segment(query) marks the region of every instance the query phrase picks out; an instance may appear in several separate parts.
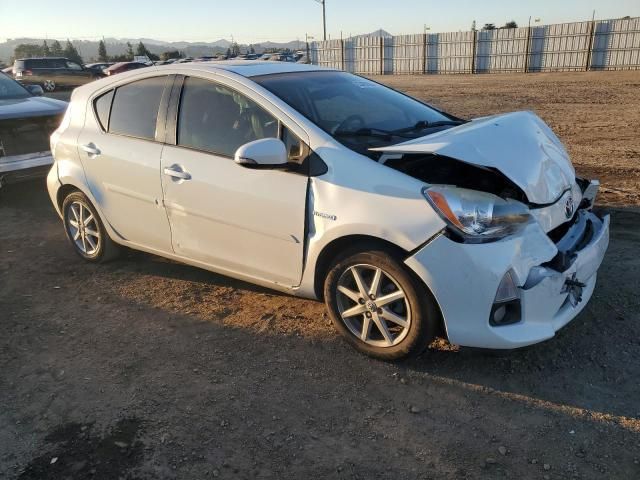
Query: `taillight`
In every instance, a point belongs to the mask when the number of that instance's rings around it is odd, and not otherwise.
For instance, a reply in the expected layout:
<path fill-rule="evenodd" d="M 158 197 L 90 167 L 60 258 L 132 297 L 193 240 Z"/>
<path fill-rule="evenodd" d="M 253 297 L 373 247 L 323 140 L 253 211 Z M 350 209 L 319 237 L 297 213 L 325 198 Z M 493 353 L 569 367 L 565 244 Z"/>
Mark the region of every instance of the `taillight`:
<path fill-rule="evenodd" d="M 34 75 L 32 74 L 34 73 L 30 70 L 23 70 L 22 74 L 28 76 Z"/>

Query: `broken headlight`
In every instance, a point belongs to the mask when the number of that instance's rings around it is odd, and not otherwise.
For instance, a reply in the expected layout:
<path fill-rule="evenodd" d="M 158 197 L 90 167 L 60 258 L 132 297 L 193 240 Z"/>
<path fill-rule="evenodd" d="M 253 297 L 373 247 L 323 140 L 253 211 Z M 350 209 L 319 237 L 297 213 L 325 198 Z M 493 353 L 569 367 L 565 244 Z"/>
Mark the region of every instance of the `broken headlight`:
<path fill-rule="evenodd" d="M 522 229 L 532 219 L 528 207 L 515 200 L 503 199 L 495 195 L 478 191 L 448 186 L 433 186 L 424 188 L 422 193 L 435 210 L 455 232 L 463 236 L 466 240 L 478 242 L 501 239 Z"/>

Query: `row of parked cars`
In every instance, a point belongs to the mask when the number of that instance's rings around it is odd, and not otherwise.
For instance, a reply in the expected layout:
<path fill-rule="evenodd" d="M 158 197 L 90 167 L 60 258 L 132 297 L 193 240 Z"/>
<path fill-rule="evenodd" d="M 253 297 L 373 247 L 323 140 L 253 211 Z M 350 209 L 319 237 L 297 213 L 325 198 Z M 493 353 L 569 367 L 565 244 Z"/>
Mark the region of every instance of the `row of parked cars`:
<path fill-rule="evenodd" d="M 260 60 L 308 63 L 306 55 L 302 52 L 291 53 L 245 54 L 230 58 L 223 54 L 193 58 L 191 57 L 154 62 L 148 61 L 104 62 L 85 64 L 81 64 L 63 57 L 50 57 L 19 59 L 15 60 L 13 66 L 2 69 L 5 74 L 12 75 L 17 80 L 26 85 L 40 85 L 45 92 L 52 92 L 62 87 L 69 87 L 74 88 L 95 79 L 149 66 L 179 63 L 227 60 Z"/>

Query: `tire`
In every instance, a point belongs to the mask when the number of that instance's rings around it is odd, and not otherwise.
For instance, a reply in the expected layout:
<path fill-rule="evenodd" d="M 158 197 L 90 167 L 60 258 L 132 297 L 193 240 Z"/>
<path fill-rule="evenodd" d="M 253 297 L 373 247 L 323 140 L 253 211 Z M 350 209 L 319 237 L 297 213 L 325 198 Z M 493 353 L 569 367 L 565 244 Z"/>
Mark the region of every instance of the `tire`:
<path fill-rule="evenodd" d="M 383 360 L 395 360 L 420 354 L 435 337 L 440 321 L 440 313 L 434 298 L 425 285 L 406 268 L 391 249 L 371 245 L 369 249 L 356 249 L 346 252 L 334 261 L 325 279 L 324 288 L 325 302 L 334 325 L 347 341 L 359 351 L 371 357 Z M 379 274 L 378 288 L 369 295 Z M 354 270 L 360 279 L 360 289 Z M 364 299 L 363 290 L 369 298 Z M 363 331 L 368 328 L 366 335 Z"/>
<path fill-rule="evenodd" d="M 43 90 L 50 93 L 51 92 L 55 91 L 56 87 L 56 84 L 54 80 L 44 80 L 43 83 Z"/>
<path fill-rule="evenodd" d="M 106 262 L 115 258 L 120 254 L 120 248 L 109 236 L 96 210 L 90 201 L 83 193 L 77 191 L 71 193 L 64 199 L 62 208 L 65 233 L 75 252 L 84 260 L 94 263 Z M 83 227 L 78 228 L 81 223 Z"/>

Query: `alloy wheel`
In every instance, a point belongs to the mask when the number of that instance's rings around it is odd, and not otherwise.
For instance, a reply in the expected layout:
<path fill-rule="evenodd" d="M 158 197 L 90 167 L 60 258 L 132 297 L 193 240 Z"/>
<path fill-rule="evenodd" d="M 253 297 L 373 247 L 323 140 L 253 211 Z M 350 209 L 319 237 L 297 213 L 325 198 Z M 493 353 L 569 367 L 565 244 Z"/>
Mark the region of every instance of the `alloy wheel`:
<path fill-rule="evenodd" d="M 363 342 L 376 347 L 390 347 L 398 344 L 407 336 L 411 323 L 411 310 L 406 294 L 391 274 L 376 266 L 365 264 L 359 264 L 347 268 L 342 274 L 338 281 L 337 288 L 337 306 L 342 321 L 349 331 Z"/>
<path fill-rule="evenodd" d="M 54 91 L 56 86 L 55 81 L 51 80 L 44 80 L 43 85 L 44 90 L 48 92 L 52 92 Z"/>
<path fill-rule="evenodd" d="M 79 201 L 75 201 L 67 208 L 67 226 L 70 237 L 79 251 L 86 256 L 92 256 L 99 250 L 101 238 L 97 221 L 95 217 L 86 205 Z"/>

